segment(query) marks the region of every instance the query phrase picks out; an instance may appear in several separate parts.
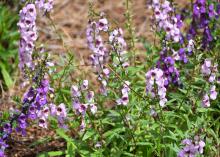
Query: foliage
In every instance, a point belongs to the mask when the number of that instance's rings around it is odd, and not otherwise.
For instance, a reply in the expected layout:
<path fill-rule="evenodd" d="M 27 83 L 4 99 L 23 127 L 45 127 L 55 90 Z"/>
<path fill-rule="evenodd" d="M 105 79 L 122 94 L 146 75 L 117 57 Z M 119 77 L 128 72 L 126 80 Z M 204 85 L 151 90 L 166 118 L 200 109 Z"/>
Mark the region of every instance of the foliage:
<path fill-rule="evenodd" d="M 4 83 L 7 87 L 11 87 L 13 85 L 13 81 L 11 77 L 12 73 L 14 72 L 17 65 L 17 53 L 18 49 L 17 44 L 19 38 L 19 34 L 17 30 L 17 26 L 16 25 L 18 21 L 18 16 L 16 12 L 10 10 L 12 9 L 10 8 L 5 5 L 0 3 L 0 71 L 1 71 L 0 75 L 0 79 L 5 81 L 1 83 Z"/>

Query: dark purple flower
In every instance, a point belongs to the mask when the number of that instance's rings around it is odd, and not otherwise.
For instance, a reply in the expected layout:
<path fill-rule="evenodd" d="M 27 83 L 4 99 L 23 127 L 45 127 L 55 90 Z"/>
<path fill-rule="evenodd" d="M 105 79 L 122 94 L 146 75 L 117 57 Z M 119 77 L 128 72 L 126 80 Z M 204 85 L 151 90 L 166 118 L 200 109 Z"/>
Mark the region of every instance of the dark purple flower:
<path fill-rule="evenodd" d="M 33 104 L 29 107 L 28 118 L 32 119 L 36 119 L 37 118 L 36 111 L 36 106 L 35 108 L 34 104 Z"/>
<path fill-rule="evenodd" d="M 180 48 L 179 52 L 178 53 L 180 57 L 180 61 L 181 60 L 185 63 L 189 62 L 188 61 L 186 54 L 186 50 L 184 48 Z"/>
<path fill-rule="evenodd" d="M 4 152 L 4 151 L 0 149 L 0 157 L 5 157 Z"/>
<path fill-rule="evenodd" d="M 177 27 L 180 28 L 183 26 L 182 16 L 179 14 L 176 15 L 177 23 Z"/>
<path fill-rule="evenodd" d="M 27 118 L 25 114 L 24 116 L 23 112 L 19 117 L 18 120 L 19 127 L 25 129 L 27 127 L 27 123 L 26 122 Z"/>
<path fill-rule="evenodd" d="M 214 4 L 210 4 L 209 7 L 209 13 L 208 11 L 209 17 L 211 17 L 211 18 L 215 16 L 215 11 Z"/>
<path fill-rule="evenodd" d="M 32 101 L 35 95 L 35 90 L 31 87 L 28 91 L 28 92 L 24 94 L 23 103 L 28 103 Z"/>
<path fill-rule="evenodd" d="M 216 11 L 219 16 L 220 14 L 220 2 L 217 6 L 217 10 Z"/>
<path fill-rule="evenodd" d="M 203 48 L 204 48 L 208 47 L 210 43 L 213 39 L 213 37 L 211 33 L 211 31 L 209 27 L 207 27 L 204 29 L 203 38 Z"/>
<path fill-rule="evenodd" d="M 208 16 L 205 14 L 201 14 L 200 20 L 198 24 L 198 28 L 202 29 L 203 28 L 207 26 L 208 26 L 208 25 L 210 21 L 210 19 L 206 17 Z"/>
<path fill-rule="evenodd" d="M 4 133 L 10 134 L 12 131 L 11 124 L 10 123 L 6 123 L 5 125 L 4 123 L 3 129 Z"/>
<path fill-rule="evenodd" d="M 171 56 L 167 56 L 167 54 L 166 50 L 162 50 L 164 51 L 159 54 L 161 54 L 160 58 L 157 63 L 157 68 L 159 68 L 163 70 L 164 74 L 167 79 L 166 80 L 168 81 L 165 81 L 165 87 L 168 87 L 170 83 L 176 85 L 180 84 L 179 83 L 179 73 L 175 66 L 175 61 Z"/>
<path fill-rule="evenodd" d="M 203 13 L 207 12 L 206 11 L 206 0 L 197 0 L 195 4 L 194 2 L 193 10 L 193 14 L 197 16 L 198 17 Z"/>
<path fill-rule="evenodd" d="M 192 23 L 189 30 L 189 31 L 187 35 L 187 39 L 189 40 L 194 38 L 196 35 L 196 29 L 194 25 Z"/>

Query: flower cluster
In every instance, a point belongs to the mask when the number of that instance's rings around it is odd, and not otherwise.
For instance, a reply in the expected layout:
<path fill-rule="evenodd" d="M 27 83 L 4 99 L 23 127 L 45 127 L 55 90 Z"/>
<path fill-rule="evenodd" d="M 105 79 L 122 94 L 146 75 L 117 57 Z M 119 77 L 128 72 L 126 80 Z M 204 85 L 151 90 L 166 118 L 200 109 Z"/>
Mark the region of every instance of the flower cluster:
<path fill-rule="evenodd" d="M 21 70 L 24 70 L 25 66 L 32 69 L 33 68 L 32 59 L 32 55 L 35 45 L 34 47 L 34 42 L 35 42 L 37 38 L 36 23 L 36 9 L 34 4 L 27 4 L 20 12 L 20 19 L 18 23 L 18 25 L 20 30 L 20 34 L 21 38 L 20 37 L 19 52 L 19 60 L 20 58 L 19 66 Z"/>
<path fill-rule="evenodd" d="M 124 69 L 125 68 L 129 66 L 128 60 L 127 62 L 128 56 L 127 58 L 127 53 L 126 49 L 127 45 L 123 37 L 123 32 L 121 28 L 119 28 L 114 30 L 110 33 L 109 40 L 109 41 L 112 47 L 112 51 L 116 53 L 116 60 L 113 59 L 113 62 L 115 66 L 121 65 Z"/>
<path fill-rule="evenodd" d="M 208 77 L 208 80 L 210 83 L 214 83 L 216 80 L 216 75 L 218 71 L 217 66 L 219 65 L 217 64 L 212 65 L 211 59 L 205 59 L 204 63 L 201 67 L 201 73 L 206 77 Z"/>
<path fill-rule="evenodd" d="M 84 80 L 81 86 L 79 87 L 75 85 L 72 85 L 71 89 L 73 105 L 73 108 L 77 115 L 81 115 L 81 124 L 80 128 L 82 131 L 84 130 L 86 126 L 85 121 L 85 117 L 87 109 L 89 108 L 91 113 L 94 114 L 97 112 L 97 106 L 95 105 L 94 98 L 94 92 L 88 90 L 88 80 Z M 83 100 L 83 98 L 85 98 L 84 103 L 82 102 Z"/>
<path fill-rule="evenodd" d="M 47 79 L 43 79 L 40 83 L 39 87 L 35 89 L 31 87 L 28 92 L 24 95 L 23 101 L 24 107 L 30 105 L 28 108 L 27 114 L 23 113 L 19 116 L 18 120 L 18 124 L 19 124 L 16 129 L 16 131 L 22 133 L 22 135 L 25 135 L 26 133 L 25 128 L 26 130 L 27 124 L 27 119 L 38 120 L 39 124 L 39 126 L 46 128 L 47 127 L 46 120 L 49 114 L 49 109 L 46 105 L 48 102 L 47 97 L 49 93 L 49 92 L 53 92 L 53 89 L 49 87 L 49 82 Z"/>
<path fill-rule="evenodd" d="M 186 55 L 186 49 L 184 48 L 180 48 L 177 53 L 175 50 L 171 50 L 173 51 L 173 59 L 175 59 L 177 61 L 183 61 L 185 63 L 189 62 L 188 61 L 188 59 Z"/>
<path fill-rule="evenodd" d="M 124 106 L 128 104 L 129 100 L 129 95 L 130 87 L 129 89 L 130 82 L 129 81 L 125 81 L 123 85 L 123 88 L 121 89 L 122 97 L 116 101 L 118 105 L 124 105 Z"/>
<path fill-rule="evenodd" d="M 167 50 L 162 50 L 160 54 L 160 58 L 157 63 L 157 68 L 161 68 L 159 69 L 163 70 L 164 77 L 166 78 L 165 83 L 164 81 L 164 86 L 166 87 L 170 86 L 168 85 L 172 83 L 175 85 L 179 85 L 180 80 L 179 77 L 179 72 L 175 66 L 175 61 L 173 57 L 169 56 L 167 56 Z"/>
<path fill-rule="evenodd" d="M 35 0 L 35 3 L 36 5 L 39 9 L 44 11 L 45 12 L 50 12 L 53 8 L 53 0 L 45 0 L 47 1 L 43 0 Z"/>
<path fill-rule="evenodd" d="M 0 147 L 0 155 L 4 156 L 4 151 L 7 146 L 6 142 L 9 136 L 12 132 L 12 125 L 15 120 L 17 122 L 16 129 L 15 127 L 16 132 L 23 134 L 21 135 L 26 135 L 26 129 L 28 125 L 28 119 L 34 120 L 38 119 L 39 125 L 39 126 L 43 127 L 47 127 L 46 126 L 42 124 L 42 119 L 43 119 L 48 116 L 49 110 L 45 105 L 47 104 L 47 96 L 50 90 L 53 90 L 49 87 L 49 83 L 47 79 L 43 79 L 40 83 L 38 88 L 36 88 L 30 87 L 28 91 L 24 94 L 23 103 L 22 101 L 23 105 L 21 111 L 17 110 L 14 111 L 16 112 L 12 114 L 10 119 L 10 123 L 5 123 L 2 127 L 4 128 L 1 130 Z"/>
<path fill-rule="evenodd" d="M 147 94 L 151 94 L 149 95 L 154 98 L 156 95 L 156 89 L 154 89 L 154 84 L 155 82 L 158 88 L 157 89 L 157 91 L 160 101 L 160 106 L 163 107 L 167 101 L 166 96 L 166 90 L 165 86 L 166 78 L 165 79 L 164 74 L 162 70 L 157 68 L 151 70 L 146 73 L 146 90 Z"/>
<path fill-rule="evenodd" d="M 213 3 L 208 5 L 206 0 L 196 0 L 196 1 L 193 5 L 193 18 L 187 37 L 188 35 L 188 39 L 191 39 L 195 37 L 197 33 L 197 31 L 202 29 L 203 31 L 203 39 L 202 44 L 204 49 L 205 48 L 209 47 L 209 44 L 213 41 L 213 37 L 211 33 L 211 29 L 209 25 L 209 24 L 213 19 L 218 18 L 218 7 L 216 11 Z"/>
<path fill-rule="evenodd" d="M 152 7 L 154 11 L 154 15 L 157 25 L 158 26 L 160 30 L 164 30 L 166 33 L 166 38 L 167 40 L 171 40 L 175 42 L 176 43 L 180 41 L 182 37 L 181 38 L 180 27 L 182 26 L 182 22 L 180 18 L 180 16 L 175 16 L 174 11 L 174 10 L 171 6 L 169 1 L 165 0 L 163 4 L 160 3 L 159 0 L 153 0 L 152 5 Z"/>
<path fill-rule="evenodd" d="M 67 110 L 64 103 L 59 104 L 61 105 L 56 106 L 55 104 L 51 104 L 49 105 L 50 109 L 50 115 L 54 117 L 58 120 L 58 123 L 59 127 L 66 129 L 67 129 L 67 125 L 66 127 L 65 123 L 67 116 Z"/>
<path fill-rule="evenodd" d="M 213 84 L 211 85 L 208 95 L 207 92 L 203 97 L 202 102 L 202 106 L 205 107 L 209 107 L 210 105 L 210 99 L 213 100 L 215 100 L 217 97 L 216 86 L 214 84 L 217 80 L 216 79 L 216 75 L 218 71 L 217 67 L 218 65 L 216 64 L 212 65 L 212 63 L 211 59 L 205 59 L 204 63 L 201 67 L 201 72 L 203 75 L 203 76 L 207 77 L 208 81 Z"/>
<path fill-rule="evenodd" d="M 0 157 L 5 157 L 4 152 L 5 150 L 8 146 L 5 141 L 6 141 L 8 136 L 10 135 L 12 131 L 11 124 L 10 123 L 6 123 L 2 126 L 0 126 L 0 130 L 1 128 L 3 132 L 1 133 L 3 134 L 1 138 L 0 139 Z"/>
<path fill-rule="evenodd" d="M 98 79 L 99 79 L 101 83 L 101 87 L 100 89 L 102 94 L 106 95 L 107 93 L 107 88 L 106 90 L 107 83 L 107 79 L 110 73 L 109 69 L 105 67 L 106 62 L 107 64 L 109 54 L 107 49 L 100 34 L 102 32 L 107 32 L 108 30 L 108 22 L 106 18 L 102 18 L 97 21 L 99 22 L 93 21 L 89 21 L 86 32 L 87 38 L 88 46 L 93 53 L 90 57 L 93 67 L 94 65 L 95 70 L 98 75 Z"/>
<path fill-rule="evenodd" d="M 201 141 L 197 135 L 194 139 L 195 140 L 188 139 L 184 139 L 182 142 L 182 143 L 184 146 L 184 148 L 178 153 L 178 157 L 194 157 L 198 154 L 203 154 L 203 150 L 205 146 L 205 143 L 202 139 Z"/>

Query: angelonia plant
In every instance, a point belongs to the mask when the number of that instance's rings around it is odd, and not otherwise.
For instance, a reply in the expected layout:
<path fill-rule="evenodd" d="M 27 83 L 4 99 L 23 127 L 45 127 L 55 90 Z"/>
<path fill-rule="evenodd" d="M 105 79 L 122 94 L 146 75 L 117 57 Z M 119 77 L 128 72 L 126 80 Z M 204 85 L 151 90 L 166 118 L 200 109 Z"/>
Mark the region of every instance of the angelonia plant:
<path fill-rule="evenodd" d="M 143 42 L 147 52 L 145 53 L 146 62 L 139 62 L 137 50 L 129 47 L 127 36 L 132 36 L 128 27 L 120 27 L 113 22 L 109 16 L 102 12 L 96 12 L 91 3 L 89 7 L 88 24 L 85 32 L 90 55 L 88 59 L 90 71 L 94 78 L 88 78 L 84 75 L 80 75 L 73 79 L 71 75 L 80 65 L 70 56 L 61 71 L 56 62 L 52 60 L 52 54 L 46 52 L 46 48 L 38 40 L 38 33 L 37 18 L 44 16 L 56 27 L 50 16 L 53 6 L 53 0 L 28 0 L 22 2 L 23 6 L 19 14 L 18 30 L 20 34 L 19 51 L 19 67 L 24 81 L 21 86 L 27 90 L 21 99 L 16 100 L 18 107 L 2 113 L 0 121 L 0 157 L 4 157 L 11 154 L 8 150 L 12 147 L 8 144 L 13 140 L 12 134 L 27 135 L 28 128 L 34 125 L 46 130 L 54 130 L 57 138 L 61 138 L 66 141 L 65 151 L 42 152 L 40 155 L 56 154 L 70 156 L 123 156 L 170 157 L 174 156 L 181 157 L 187 157 L 206 156 L 215 157 L 219 156 L 220 140 L 219 136 L 220 121 L 219 88 L 220 78 L 219 74 L 220 24 L 219 20 L 220 12 L 220 3 L 210 0 L 198 0 L 189 2 L 189 7 L 180 10 L 174 1 L 162 0 L 152 0 L 150 6 L 152 10 L 152 29 L 155 34 L 155 40 L 150 46 Z M 127 25 L 132 25 L 131 20 L 127 20 Z M 64 45 L 68 54 L 70 50 Z M 141 41 L 138 36 L 136 42 Z M 135 60 L 130 58 L 135 56 Z"/>

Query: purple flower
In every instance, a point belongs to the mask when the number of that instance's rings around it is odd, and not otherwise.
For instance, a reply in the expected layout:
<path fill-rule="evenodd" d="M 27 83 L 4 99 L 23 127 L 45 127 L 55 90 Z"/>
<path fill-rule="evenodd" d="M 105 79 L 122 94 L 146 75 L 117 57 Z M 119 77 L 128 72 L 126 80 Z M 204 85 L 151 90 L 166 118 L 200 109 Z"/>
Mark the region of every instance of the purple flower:
<path fill-rule="evenodd" d="M 51 116 L 55 116 L 56 114 L 56 105 L 51 103 L 49 106 L 50 110 L 50 114 Z"/>
<path fill-rule="evenodd" d="M 205 94 L 202 100 L 202 106 L 206 108 L 209 107 L 210 107 L 210 103 L 208 94 Z"/>
<path fill-rule="evenodd" d="M 190 56 L 195 48 L 193 47 L 195 47 L 194 40 L 190 39 L 187 46 L 187 50 L 189 54 Z"/>
<path fill-rule="evenodd" d="M 129 63 L 128 62 L 127 52 L 126 50 L 127 46 L 126 41 L 125 41 L 123 36 L 123 32 L 121 28 L 119 28 L 114 30 L 110 33 L 109 40 L 109 41 L 112 47 L 112 51 L 116 53 L 117 60 L 112 63 L 116 66 L 118 66 L 120 63 L 122 67 L 125 68 L 127 67 Z"/>
<path fill-rule="evenodd" d="M 24 105 L 26 103 L 32 102 L 36 93 L 34 89 L 35 88 L 30 87 L 32 88 L 29 88 L 28 93 L 27 91 L 24 95 L 23 101 Z"/>
<path fill-rule="evenodd" d="M 77 112 L 84 116 L 87 110 L 88 106 L 87 104 L 80 104 L 78 109 Z"/>
<path fill-rule="evenodd" d="M 172 14 L 175 15 L 174 10 L 171 6 L 169 1 L 165 0 L 164 3 L 160 4 L 159 1 L 156 1 L 152 3 L 152 7 L 154 12 L 154 16 L 156 21 L 158 25 L 158 30 L 164 30 L 166 33 L 166 39 L 169 40 L 170 40 L 176 43 L 180 41 L 181 39 L 180 27 L 182 27 L 182 21 L 180 16 L 179 15 L 175 16 L 171 16 Z"/>
<path fill-rule="evenodd" d="M 39 126 L 43 128 L 47 128 L 47 124 L 46 119 L 45 117 L 41 117 L 40 119 L 39 117 Z"/>
<path fill-rule="evenodd" d="M 195 4 L 194 2 L 193 10 L 193 14 L 197 16 L 198 17 L 203 13 L 207 12 L 206 11 L 206 0 L 197 0 Z"/>
<path fill-rule="evenodd" d="M 89 104 L 91 113 L 94 114 L 97 112 L 97 106 L 94 104 Z"/>
<path fill-rule="evenodd" d="M 97 25 L 99 30 L 101 31 L 105 31 L 105 33 L 108 29 L 108 20 L 106 18 L 102 18 L 101 20 L 100 18 Z"/>
<path fill-rule="evenodd" d="M 159 61 L 157 63 L 157 68 L 161 68 L 159 69 L 163 70 L 164 77 L 166 78 L 164 84 L 166 88 L 167 86 L 168 88 L 169 84 L 173 83 L 175 85 L 179 85 L 180 80 L 179 77 L 179 72 L 176 68 L 175 66 L 175 62 L 173 58 L 174 57 L 168 56 L 167 57 L 167 53 L 166 50 L 162 50 L 161 53 Z M 179 53 L 178 54 L 178 55 L 173 54 L 175 58 L 180 60 L 180 54 L 182 58 L 185 54 Z"/>
<path fill-rule="evenodd" d="M 108 22 L 106 18 L 103 18 L 98 21 L 99 22 L 93 21 L 89 21 L 86 32 L 87 37 L 87 41 L 89 49 L 92 51 L 92 55 L 91 53 L 90 58 L 92 64 L 94 67 L 95 71 L 98 75 L 98 79 L 100 80 L 101 84 L 100 90 L 102 94 L 107 94 L 107 87 L 106 89 L 107 83 L 106 79 L 107 81 L 108 76 L 105 75 L 107 74 L 103 72 L 104 66 L 107 61 L 108 61 L 109 55 L 108 51 L 106 47 L 100 34 L 102 30 L 103 31 L 106 32 L 108 29 Z M 105 72 L 107 72 L 106 69 Z M 104 77 L 106 76 L 107 78 Z M 103 16 L 102 14 L 101 16 Z M 104 73 L 104 75 L 102 74 Z"/>
<path fill-rule="evenodd" d="M 210 77 L 209 78 L 209 82 L 212 83 L 216 80 L 216 74 L 215 73 L 211 73 Z"/>
<path fill-rule="evenodd" d="M 36 19 L 36 9 L 34 4 L 27 4 L 20 12 L 20 19 L 18 23 L 19 28 L 21 37 L 19 47 L 19 60 L 20 58 L 19 66 L 22 71 L 24 70 L 25 66 L 32 69 L 33 68 L 32 59 L 32 55 L 34 47 L 34 42 L 35 42 L 37 38 L 36 25 L 35 21 Z"/>
<path fill-rule="evenodd" d="M 166 95 L 165 80 L 163 71 L 160 69 L 156 68 L 151 70 L 146 73 L 146 91 L 148 95 L 149 93 L 151 97 L 155 97 L 155 93 L 154 84 L 155 82 L 158 87 L 158 95 L 160 99 L 160 106 L 163 107 L 164 107 L 166 102 L 167 102 Z M 172 62 L 171 63 L 172 65 Z"/>
<path fill-rule="evenodd" d="M 189 62 L 188 61 L 185 51 L 185 49 L 184 48 L 180 48 L 179 52 L 180 60 L 181 60 L 185 63 Z"/>
<path fill-rule="evenodd" d="M 121 88 L 122 97 L 116 101 L 118 105 L 124 105 L 124 106 L 128 104 L 129 102 L 129 96 L 128 96 L 130 89 L 129 87 L 130 83 L 129 81 L 125 81 L 122 90 Z"/>
<path fill-rule="evenodd" d="M 202 74 L 206 76 L 211 74 L 211 60 L 209 59 L 205 59 L 204 63 L 201 67 L 201 70 Z"/>
<path fill-rule="evenodd" d="M 67 116 L 67 114 L 65 104 L 62 103 L 57 107 L 56 114 L 59 118 L 60 117 L 66 118 Z"/>
<path fill-rule="evenodd" d="M 81 90 L 87 90 L 88 88 L 88 84 L 89 84 L 88 80 L 83 80 L 83 82 L 81 86 Z"/>
<path fill-rule="evenodd" d="M 217 10 L 216 11 L 219 16 L 220 14 L 220 3 L 218 3 L 217 6 Z"/>
<path fill-rule="evenodd" d="M 215 100 L 217 97 L 216 86 L 213 85 L 210 90 L 210 98 L 211 100 Z"/>
<path fill-rule="evenodd" d="M 28 114 L 28 118 L 32 119 L 33 120 L 37 118 L 36 110 L 37 112 L 35 105 L 31 105 L 29 108 Z"/>
<path fill-rule="evenodd" d="M 188 40 L 193 39 L 196 35 L 197 34 L 196 29 L 194 24 L 191 24 L 191 25 L 188 32 L 187 37 Z"/>
<path fill-rule="evenodd" d="M 208 27 L 209 26 L 205 27 L 203 35 L 204 36 L 203 39 L 203 46 L 204 48 L 208 46 L 213 39 L 213 36 L 212 36 L 210 28 Z"/>
<path fill-rule="evenodd" d="M 89 91 L 86 96 L 86 98 L 89 103 L 93 102 L 94 94 L 94 92 L 93 91 Z"/>
<path fill-rule="evenodd" d="M 10 123 L 7 123 L 3 125 L 3 129 L 4 133 L 9 134 L 11 134 L 12 130 L 12 128 Z"/>
<path fill-rule="evenodd" d="M 80 97 L 81 94 L 79 90 L 78 86 L 72 85 L 71 90 L 73 98 L 74 97 Z"/>
<path fill-rule="evenodd" d="M 198 150 L 199 148 L 199 153 L 202 154 L 203 154 L 203 150 L 205 146 L 205 142 L 201 140 L 200 142 L 199 140 L 199 146 Z"/>
<path fill-rule="evenodd" d="M 216 14 L 214 8 L 215 10 L 214 5 L 215 4 L 210 4 L 209 7 L 209 17 L 211 17 L 211 18 L 215 16 Z"/>
<path fill-rule="evenodd" d="M 194 157 L 198 154 L 203 154 L 203 149 L 205 145 L 204 141 L 201 140 L 199 141 L 195 139 L 196 140 L 186 139 L 182 141 L 182 144 L 185 146 L 179 151 L 178 156 L 179 157 Z"/>
<path fill-rule="evenodd" d="M 17 121 L 18 125 L 16 129 L 17 132 L 22 134 L 24 137 L 26 134 L 27 120 L 26 122 L 27 118 L 25 114 L 24 116 L 23 112 L 19 117 Z"/>
<path fill-rule="evenodd" d="M 38 8 L 44 12 L 50 12 L 53 8 L 53 0 L 47 0 L 47 2 L 44 0 L 35 0 L 35 3 Z"/>
<path fill-rule="evenodd" d="M 0 157 L 5 157 L 4 151 L 0 149 Z"/>

